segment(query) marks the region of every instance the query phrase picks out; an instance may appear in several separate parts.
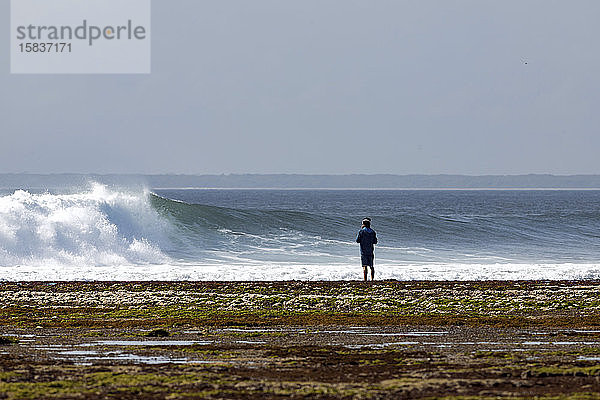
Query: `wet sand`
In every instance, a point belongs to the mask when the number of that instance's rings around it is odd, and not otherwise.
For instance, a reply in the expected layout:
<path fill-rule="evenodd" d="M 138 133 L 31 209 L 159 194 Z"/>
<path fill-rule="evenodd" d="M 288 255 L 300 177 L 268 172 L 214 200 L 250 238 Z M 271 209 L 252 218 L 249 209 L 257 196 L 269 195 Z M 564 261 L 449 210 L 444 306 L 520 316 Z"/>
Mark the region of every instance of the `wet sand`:
<path fill-rule="evenodd" d="M 600 398 L 600 286 L 598 281 L 528 282 L 386 282 L 134 282 L 0 283 L 0 399 L 101 399 L 138 399 L 367 398 Z"/>

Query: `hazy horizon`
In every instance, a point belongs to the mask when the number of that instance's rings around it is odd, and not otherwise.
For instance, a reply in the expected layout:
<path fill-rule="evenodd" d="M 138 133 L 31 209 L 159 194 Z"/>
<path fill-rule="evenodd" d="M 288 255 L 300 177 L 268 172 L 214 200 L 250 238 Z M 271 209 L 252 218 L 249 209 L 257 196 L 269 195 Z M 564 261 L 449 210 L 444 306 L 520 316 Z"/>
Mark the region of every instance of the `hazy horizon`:
<path fill-rule="evenodd" d="M 95 183 L 133 188 L 137 187 L 162 188 L 202 188 L 277 189 L 451 189 L 600 189 L 600 175 L 482 175 L 478 176 L 458 175 L 412 175 L 366 174 L 329 175 L 317 174 L 230 174 L 208 175 L 179 175 L 159 174 L 155 175 L 123 174 L 0 174 L 0 189 L 10 189 L 93 188 Z"/>

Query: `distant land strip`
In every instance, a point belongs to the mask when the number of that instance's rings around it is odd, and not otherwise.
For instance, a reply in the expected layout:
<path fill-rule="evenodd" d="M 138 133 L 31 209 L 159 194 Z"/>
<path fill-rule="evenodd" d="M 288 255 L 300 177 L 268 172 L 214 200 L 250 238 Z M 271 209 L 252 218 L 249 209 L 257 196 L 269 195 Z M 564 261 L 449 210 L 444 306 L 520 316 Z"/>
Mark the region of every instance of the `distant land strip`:
<path fill-rule="evenodd" d="M 14 173 L 0 175 L 0 189 L 34 188 L 43 189 L 85 186 L 92 182 L 118 186 L 141 185 L 151 188 L 199 188 L 298 189 L 469 189 L 600 189 L 600 175 L 561 175 L 539 174 L 515 175 L 404 175 L 382 174 L 316 175 L 306 174 L 225 174 L 202 175 L 156 174 L 152 175 L 132 174 L 45 174 Z"/>

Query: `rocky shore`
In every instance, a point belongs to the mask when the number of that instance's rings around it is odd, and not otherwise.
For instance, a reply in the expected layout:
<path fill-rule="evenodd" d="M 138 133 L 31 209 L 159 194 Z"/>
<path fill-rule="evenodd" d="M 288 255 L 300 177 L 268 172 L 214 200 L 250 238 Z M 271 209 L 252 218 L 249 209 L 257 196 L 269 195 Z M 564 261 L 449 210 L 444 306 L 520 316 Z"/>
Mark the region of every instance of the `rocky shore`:
<path fill-rule="evenodd" d="M 599 281 L 378 282 L 6 282 L 0 283 L 0 398 L 11 399 L 124 399 L 373 398 L 600 398 L 600 285 Z"/>

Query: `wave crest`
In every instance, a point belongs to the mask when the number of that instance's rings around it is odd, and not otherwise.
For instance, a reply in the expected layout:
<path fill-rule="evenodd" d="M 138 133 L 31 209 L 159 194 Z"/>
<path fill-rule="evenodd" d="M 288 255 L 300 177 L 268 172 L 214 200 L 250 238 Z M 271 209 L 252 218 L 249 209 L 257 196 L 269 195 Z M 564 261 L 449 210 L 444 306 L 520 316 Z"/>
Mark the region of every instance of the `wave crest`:
<path fill-rule="evenodd" d="M 93 184 L 89 191 L 81 193 L 60 195 L 47 193 L 35 194 L 21 190 L 16 191 L 11 195 L 0 197 L 0 265 L 7 266 L 26 265 L 30 266 L 67 265 L 95 266 L 124 265 L 163 262 L 169 258 L 160 250 L 160 243 L 166 241 L 169 225 L 152 207 L 147 199 L 147 194 L 141 193 L 134 194 L 110 190 L 103 185 Z"/>

